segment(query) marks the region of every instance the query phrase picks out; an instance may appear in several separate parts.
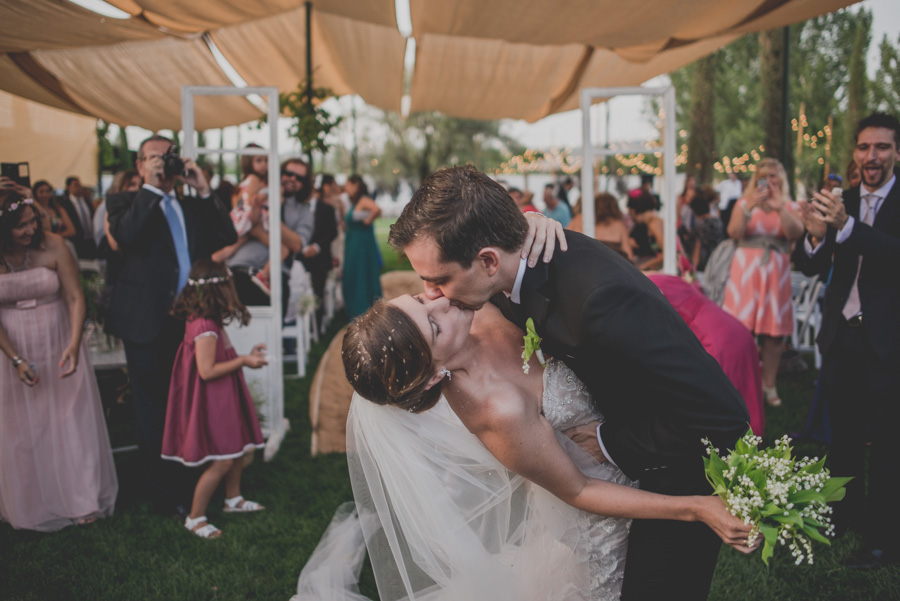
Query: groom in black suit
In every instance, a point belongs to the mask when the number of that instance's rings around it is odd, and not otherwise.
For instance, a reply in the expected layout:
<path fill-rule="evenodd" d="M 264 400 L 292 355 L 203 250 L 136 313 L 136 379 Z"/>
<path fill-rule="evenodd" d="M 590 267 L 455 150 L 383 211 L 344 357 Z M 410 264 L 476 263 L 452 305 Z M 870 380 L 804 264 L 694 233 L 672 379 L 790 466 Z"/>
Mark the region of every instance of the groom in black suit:
<path fill-rule="evenodd" d="M 107 200 L 110 230 L 122 253 L 123 268 L 113 290 L 107 324 L 109 332 L 123 339 L 136 417 L 138 443 L 145 479 L 152 502 L 163 512 L 183 513 L 190 505 L 194 480 L 186 468 L 160 457 L 170 377 L 177 349 L 183 338 L 184 324 L 169 314 L 173 301 L 184 285 L 193 261 L 210 258 L 212 252 L 235 242 L 237 237 L 227 210 L 213 194 L 200 169 L 189 159 L 184 159 L 184 175 L 164 175 L 162 156 L 172 147 L 172 142 L 163 136 L 153 136 L 141 143 L 136 164 L 145 184 L 138 191 L 111 195 Z M 179 198 L 175 191 L 176 183 L 184 182 L 196 189 L 199 197 L 185 196 Z"/>
<path fill-rule="evenodd" d="M 899 490 L 894 453 L 895 429 L 900 418 L 900 279 L 896 274 L 900 260 L 900 188 L 894 168 L 900 156 L 900 120 L 884 113 L 875 113 L 859 121 L 852 155 L 861 175 L 861 184 L 842 194 L 816 193 L 812 201 L 801 204 L 801 214 L 808 233 L 804 241 L 805 253 L 794 253 L 804 273 L 826 275 L 833 270 L 826 292 L 823 320 L 817 340 L 823 356 L 820 391 L 831 417 L 830 469 L 834 476 L 853 476 L 845 498 L 835 510 L 836 526 L 857 528 L 864 534 L 864 548 L 845 563 L 850 567 L 867 568 L 900 563 L 900 527 L 893 514 Z M 867 443 L 871 444 L 866 471 Z"/>
<path fill-rule="evenodd" d="M 720 368 L 653 283 L 628 262 L 601 243 L 574 232 L 565 232 L 568 251 L 554 253 L 551 262 L 529 267 L 521 256 L 528 225 L 513 201 L 500 185 L 470 166 L 442 169 L 427 178 L 391 229 L 389 241 L 394 248 L 405 253 L 425 284 L 426 297 L 445 297 L 475 310 L 491 299 L 509 319 L 524 329 L 526 318 L 533 318 L 544 352 L 564 361 L 587 385 L 606 422 L 590 428 L 593 445 L 602 447 L 602 460 L 612 461 L 645 490 L 672 495 L 712 494 L 702 464 L 704 437 L 724 452 L 747 430 L 749 418 L 745 403 Z M 718 534 L 702 523 L 658 520 L 634 520 L 630 536 L 622 599 L 706 599 L 720 546 Z"/>

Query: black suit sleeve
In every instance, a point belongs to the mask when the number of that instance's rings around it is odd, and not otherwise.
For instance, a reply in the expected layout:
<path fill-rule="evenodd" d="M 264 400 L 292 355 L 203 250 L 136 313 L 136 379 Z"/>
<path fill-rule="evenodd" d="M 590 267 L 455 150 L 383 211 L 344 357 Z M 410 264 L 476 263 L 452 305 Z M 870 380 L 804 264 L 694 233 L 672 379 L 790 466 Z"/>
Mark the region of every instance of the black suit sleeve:
<path fill-rule="evenodd" d="M 159 210 L 159 204 L 162 197 L 142 187 L 134 194 L 113 194 L 107 200 L 107 209 L 110 222 L 110 231 L 123 252 L 127 252 L 131 249 L 141 244 L 142 239 L 146 239 L 149 234 L 147 226 L 150 217 L 155 210 Z"/>
<path fill-rule="evenodd" d="M 192 205 L 196 207 L 197 219 L 197 226 L 205 231 L 205 247 L 202 251 L 206 257 L 226 246 L 233 244 L 237 241 L 237 235 L 228 211 L 216 194 L 206 198 L 192 198 Z"/>
<path fill-rule="evenodd" d="M 601 388 L 599 393 L 618 396 L 616 404 L 624 407 L 619 412 L 607 414 L 601 430 L 601 438 L 610 456 L 627 475 L 638 478 L 645 470 L 695 461 L 702 449 L 701 438 L 708 437 L 718 446 L 730 445 L 748 430 L 749 415 L 742 398 L 717 364 L 661 295 L 657 297 L 629 284 L 612 283 L 601 286 L 586 299 L 580 322 L 586 326 L 585 340 L 604 349 L 608 368 L 618 373 L 629 373 L 630 385 L 625 388 Z"/>
<path fill-rule="evenodd" d="M 338 231 L 335 210 L 332 206 L 320 202 L 317 208 L 317 212 L 321 211 L 322 215 L 321 220 L 317 223 L 317 227 L 312 240 L 323 249 L 330 245 L 337 237 Z"/>
<path fill-rule="evenodd" d="M 806 242 L 810 234 L 806 233 L 797 243 L 797 250 L 793 253 L 793 257 L 796 269 L 808 276 L 812 276 L 817 275 L 824 279 L 827 275 L 832 266 L 835 241 L 835 231 L 830 228 L 826 231 L 826 237 L 820 249 L 811 256 L 807 255 L 805 248 Z"/>

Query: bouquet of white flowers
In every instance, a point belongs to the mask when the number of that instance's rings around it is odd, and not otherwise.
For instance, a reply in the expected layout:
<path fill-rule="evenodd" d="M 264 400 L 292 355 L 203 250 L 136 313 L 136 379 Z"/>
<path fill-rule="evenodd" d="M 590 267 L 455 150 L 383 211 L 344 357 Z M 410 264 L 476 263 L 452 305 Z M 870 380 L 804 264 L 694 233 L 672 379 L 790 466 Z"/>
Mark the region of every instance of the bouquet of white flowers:
<path fill-rule="evenodd" d="M 731 513 L 753 527 L 747 545 L 752 545 L 760 534 L 764 537 L 762 560 L 767 565 L 777 543 L 788 545 L 797 565 L 805 560 L 813 564 L 812 539 L 830 545 L 828 537 L 833 537 L 834 529 L 829 516 L 832 510 L 827 504 L 842 499 L 845 494 L 845 485 L 851 478 L 832 478 L 824 465 L 824 459 L 810 458 L 797 459 L 792 456 L 791 439 L 786 435 L 777 441 L 774 447 L 759 449 L 762 439 L 748 430 L 747 434 L 737 442 L 733 451 L 723 459 L 707 438 L 702 440 L 710 458 L 704 458 L 706 475 L 716 494 L 724 501 Z"/>

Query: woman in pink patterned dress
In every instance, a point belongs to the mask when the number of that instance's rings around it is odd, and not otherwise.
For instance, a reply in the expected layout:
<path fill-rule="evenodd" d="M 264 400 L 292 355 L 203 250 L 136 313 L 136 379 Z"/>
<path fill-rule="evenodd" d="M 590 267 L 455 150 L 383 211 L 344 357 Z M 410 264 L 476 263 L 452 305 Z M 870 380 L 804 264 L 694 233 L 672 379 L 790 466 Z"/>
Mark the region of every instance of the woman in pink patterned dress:
<path fill-rule="evenodd" d="M 62 237 L 42 230 L 40 213 L 27 188 L 14 185 L 6 178 L 0 178 L 0 359 L 0 516 L 14 528 L 51 532 L 73 524 L 85 524 L 113 513 L 118 486 L 100 395 L 82 336 L 86 305 L 78 280 L 77 266 Z"/>
<path fill-rule="evenodd" d="M 791 295 L 790 262 L 791 244 L 803 234 L 803 227 L 797 212 L 796 203 L 789 198 L 785 171 L 779 160 L 768 158 L 759 162 L 754 175 L 732 213 L 728 226 L 728 235 L 737 240 L 739 245 L 734 255 L 726 288 L 723 308 L 734 316 L 759 338 L 760 348 L 763 392 L 767 403 L 772 406 L 780 406 L 781 402 L 776 389 L 776 379 L 780 358 L 784 348 L 784 337 L 793 332 L 793 317 Z"/>

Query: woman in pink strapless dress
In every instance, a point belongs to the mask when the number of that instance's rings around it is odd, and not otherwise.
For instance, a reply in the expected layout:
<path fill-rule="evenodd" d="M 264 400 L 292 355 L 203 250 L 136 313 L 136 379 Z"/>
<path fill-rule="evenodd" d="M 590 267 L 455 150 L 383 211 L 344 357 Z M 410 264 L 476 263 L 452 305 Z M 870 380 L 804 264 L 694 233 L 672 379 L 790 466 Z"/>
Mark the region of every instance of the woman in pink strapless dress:
<path fill-rule="evenodd" d="M 53 233 L 44 235 L 30 200 L 14 193 L 0 201 L 0 348 L 5 354 L 0 359 L 0 516 L 15 528 L 50 531 L 112 514 L 118 485 L 97 384 L 81 335 L 85 307 L 74 259 L 62 239 Z"/>

